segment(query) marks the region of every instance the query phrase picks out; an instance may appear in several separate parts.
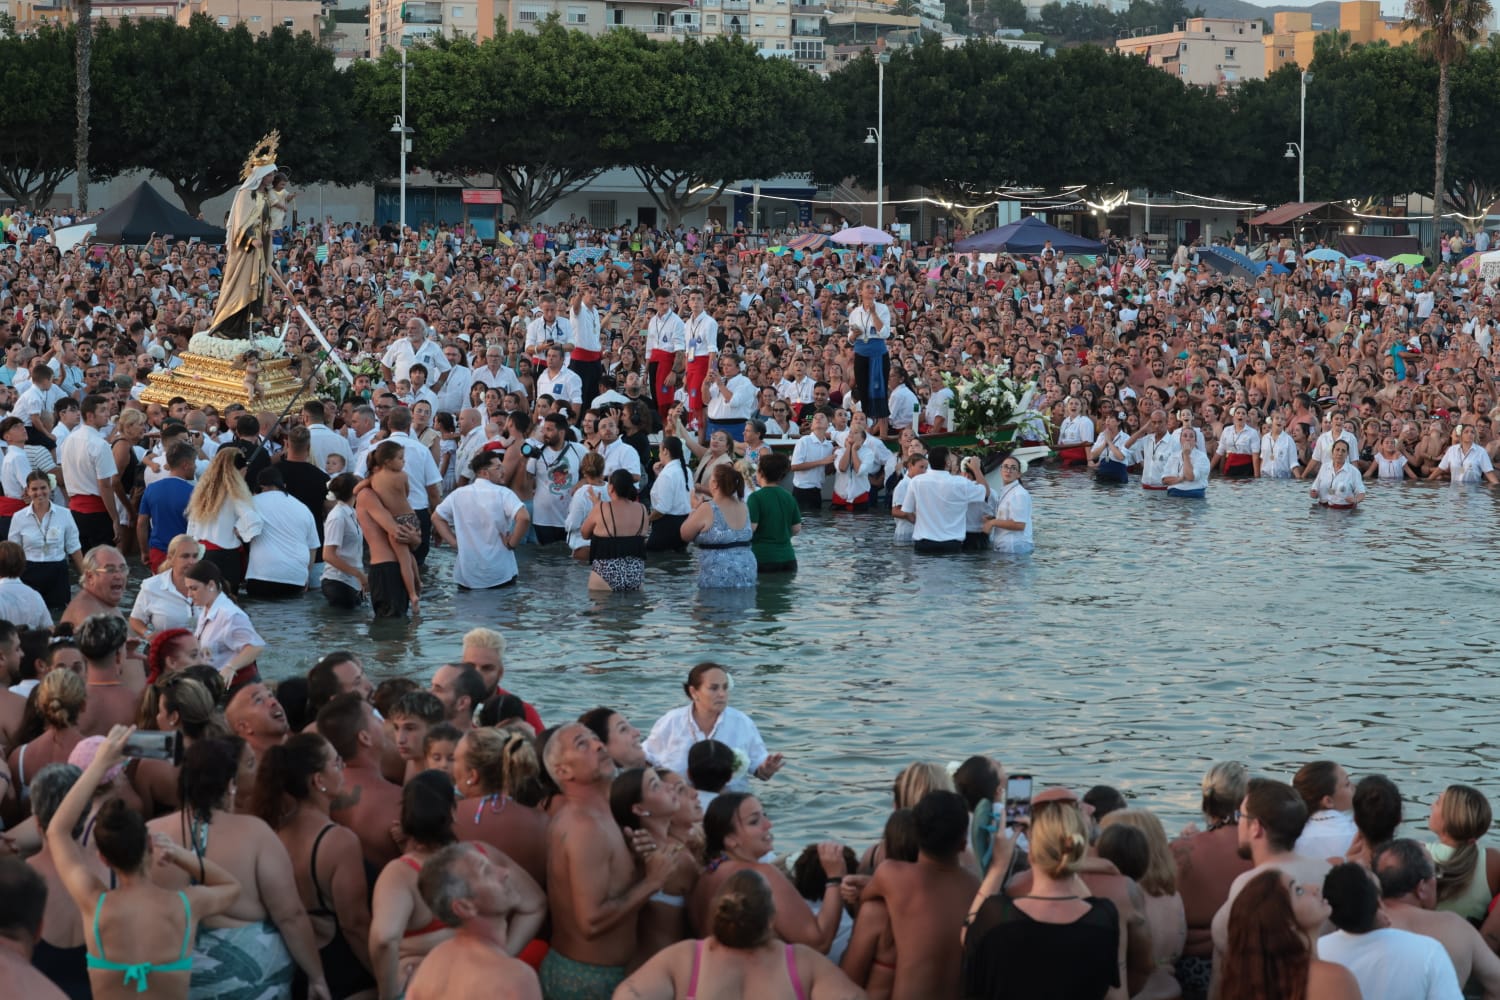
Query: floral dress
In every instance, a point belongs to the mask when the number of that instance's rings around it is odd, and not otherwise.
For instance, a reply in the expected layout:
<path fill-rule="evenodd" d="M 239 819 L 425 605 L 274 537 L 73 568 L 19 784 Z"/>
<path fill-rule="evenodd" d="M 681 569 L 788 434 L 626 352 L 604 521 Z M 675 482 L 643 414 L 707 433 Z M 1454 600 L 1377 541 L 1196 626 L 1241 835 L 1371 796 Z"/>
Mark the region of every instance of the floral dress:
<path fill-rule="evenodd" d="M 736 530 L 729 526 L 717 504 L 709 501 L 714 513 L 711 528 L 700 533 L 697 539 L 699 551 L 699 587 L 708 589 L 754 587 L 757 580 L 758 564 L 750 547 L 753 531 L 748 519 L 742 529 Z"/>

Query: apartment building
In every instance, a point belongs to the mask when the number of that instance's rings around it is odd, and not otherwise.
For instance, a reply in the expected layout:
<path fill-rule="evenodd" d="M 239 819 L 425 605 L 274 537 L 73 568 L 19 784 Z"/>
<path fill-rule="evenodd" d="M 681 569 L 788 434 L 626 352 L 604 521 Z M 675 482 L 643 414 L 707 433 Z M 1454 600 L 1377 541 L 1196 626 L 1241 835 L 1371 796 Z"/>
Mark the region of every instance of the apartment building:
<path fill-rule="evenodd" d="M 1147 62 L 1179 77 L 1184 83 L 1221 89 L 1235 86 L 1243 80 L 1265 78 L 1264 23 L 1258 19 L 1190 18 L 1169 32 L 1116 40 L 1118 50 L 1144 57 Z"/>

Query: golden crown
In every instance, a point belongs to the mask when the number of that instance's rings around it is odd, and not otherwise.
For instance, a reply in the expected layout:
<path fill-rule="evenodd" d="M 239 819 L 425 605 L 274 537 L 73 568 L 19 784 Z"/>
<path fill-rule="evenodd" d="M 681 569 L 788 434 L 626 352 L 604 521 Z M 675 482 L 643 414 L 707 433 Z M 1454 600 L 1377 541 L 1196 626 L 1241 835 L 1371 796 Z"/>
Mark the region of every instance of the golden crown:
<path fill-rule="evenodd" d="M 279 130 L 273 130 L 263 138 L 251 151 L 244 165 L 242 172 L 242 179 L 248 179 L 256 168 L 275 164 L 280 140 Z"/>

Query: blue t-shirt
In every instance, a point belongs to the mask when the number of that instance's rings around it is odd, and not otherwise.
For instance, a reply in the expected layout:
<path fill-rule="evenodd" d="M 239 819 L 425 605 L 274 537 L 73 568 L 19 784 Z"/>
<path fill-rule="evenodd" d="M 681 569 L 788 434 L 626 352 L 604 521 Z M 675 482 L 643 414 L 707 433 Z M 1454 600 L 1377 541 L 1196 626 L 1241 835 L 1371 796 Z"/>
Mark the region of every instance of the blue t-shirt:
<path fill-rule="evenodd" d="M 150 517 L 150 529 L 147 546 L 165 552 L 172 539 L 187 532 L 186 508 L 193 491 L 193 483 L 173 475 L 165 477 L 149 485 L 142 496 L 139 513 Z"/>

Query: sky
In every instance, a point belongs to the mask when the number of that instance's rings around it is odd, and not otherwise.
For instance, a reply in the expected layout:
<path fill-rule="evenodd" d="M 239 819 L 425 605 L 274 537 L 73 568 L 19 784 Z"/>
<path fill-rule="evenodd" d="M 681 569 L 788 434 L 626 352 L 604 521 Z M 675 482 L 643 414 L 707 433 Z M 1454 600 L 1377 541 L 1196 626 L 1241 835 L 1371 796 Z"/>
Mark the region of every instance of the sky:
<path fill-rule="evenodd" d="M 1322 0 L 1248 0 L 1246 1 L 1262 7 L 1311 7 Z M 1386 16 L 1403 16 L 1405 12 L 1405 5 L 1404 0 L 1382 0 L 1382 13 Z"/>

